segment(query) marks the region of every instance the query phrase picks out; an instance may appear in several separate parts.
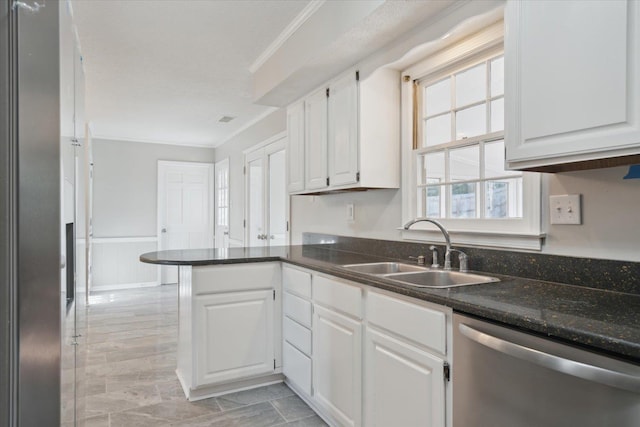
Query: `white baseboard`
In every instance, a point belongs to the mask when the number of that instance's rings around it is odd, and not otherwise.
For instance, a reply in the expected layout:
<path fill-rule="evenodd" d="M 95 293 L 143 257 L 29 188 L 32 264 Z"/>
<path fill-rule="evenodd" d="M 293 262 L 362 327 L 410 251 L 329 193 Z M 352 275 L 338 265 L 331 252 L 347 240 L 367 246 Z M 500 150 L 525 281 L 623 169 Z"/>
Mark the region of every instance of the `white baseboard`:
<path fill-rule="evenodd" d="M 152 282 L 138 283 L 114 284 L 112 285 L 94 286 L 91 288 L 91 292 L 108 291 L 117 290 L 130 289 L 150 287 L 160 286 L 160 283 L 156 281 Z"/>

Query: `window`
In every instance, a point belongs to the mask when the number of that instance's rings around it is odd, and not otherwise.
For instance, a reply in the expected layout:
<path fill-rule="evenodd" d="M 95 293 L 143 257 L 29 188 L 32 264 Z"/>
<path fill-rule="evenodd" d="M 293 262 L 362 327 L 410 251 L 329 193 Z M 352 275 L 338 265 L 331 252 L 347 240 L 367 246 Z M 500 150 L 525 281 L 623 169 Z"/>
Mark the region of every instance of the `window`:
<path fill-rule="evenodd" d="M 411 187 L 404 190 L 404 216 L 406 220 L 418 217 L 438 218 L 452 234 L 458 234 L 457 243 L 470 243 L 504 247 L 540 248 L 540 187 L 538 174 L 504 170 L 505 107 L 504 58 L 502 47 L 502 27 L 501 23 L 475 35 L 458 45 L 444 49 L 406 71 L 403 105 L 412 105 L 410 114 L 405 113 L 403 129 L 405 149 L 404 161 L 411 164 L 405 169 L 405 182 Z M 408 231 L 404 236 L 414 239 L 420 237 L 420 232 Z M 433 228 L 425 225 L 425 230 Z"/>

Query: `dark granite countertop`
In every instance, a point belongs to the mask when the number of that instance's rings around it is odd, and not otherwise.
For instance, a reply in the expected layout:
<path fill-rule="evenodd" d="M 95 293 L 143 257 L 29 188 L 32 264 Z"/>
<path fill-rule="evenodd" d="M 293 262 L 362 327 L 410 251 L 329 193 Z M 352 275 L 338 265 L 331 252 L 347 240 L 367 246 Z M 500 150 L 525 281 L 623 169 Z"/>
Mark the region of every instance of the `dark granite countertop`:
<path fill-rule="evenodd" d="M 506 324 L 574 344 L 603 352 L 607 354 L 640 363 L 640 296 L 598 289 L 485 273 L 500 278 L 501 282 L 444 289 L 418 288 L 405 285 L 383 278 L 349 271 L 339 267 L 344 264 L 392 260 L 358 253 L 327 249 L 314 245 L 263 248 L 242 248 L 162 251 L 140 255 L 140 260 L 148 263 L 170 265 L 207 265 L 273 261 L 281 261 L 412 297 L 448 306 L 459 312 Z"/>

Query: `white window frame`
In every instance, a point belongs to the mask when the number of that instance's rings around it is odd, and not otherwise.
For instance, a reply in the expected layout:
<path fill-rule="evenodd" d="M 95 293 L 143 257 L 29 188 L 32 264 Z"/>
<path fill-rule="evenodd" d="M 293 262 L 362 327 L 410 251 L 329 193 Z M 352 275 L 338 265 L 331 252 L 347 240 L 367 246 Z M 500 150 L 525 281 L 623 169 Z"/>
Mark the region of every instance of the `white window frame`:
<path fill-rule="evenodd" d="M 498 55 L 503 51 L 504 35 L 504 22 L 498 22 L 450 47 L 445 48 L 403 71 L 402 90 L 402 171 L 403 224 L 415 218 L 416 206 L 417 167 L 416 152 L 413 148 L 413 136 L 414 104 L 413 99 L 414 81 L 429 75 L 452 69 L 459 69 L 478 62 L 480 57 L 491 55 Z M 541 232 L 541 176 L 536 173 L 523 173 L 523 217 L 503 219 L 464 219 L 434 218 L 446 227 L 454 244 L 534 250 L 540 250 L 544 236 Z M 436 242 L 445 242 L 439 230 L 428 222 L 415 223 L 409 231 L 400 227 L 403 239 L 410 240 Z"/>

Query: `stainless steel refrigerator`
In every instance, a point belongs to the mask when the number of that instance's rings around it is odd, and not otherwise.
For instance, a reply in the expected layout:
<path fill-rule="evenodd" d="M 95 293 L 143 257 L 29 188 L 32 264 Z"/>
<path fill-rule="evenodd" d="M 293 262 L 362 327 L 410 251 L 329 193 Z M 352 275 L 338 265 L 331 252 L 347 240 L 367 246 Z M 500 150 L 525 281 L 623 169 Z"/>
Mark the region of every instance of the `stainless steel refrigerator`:
<path fill-rule="evenodd" d="M 59 6 L 57 0 L 40 0 L 41 7 L 33 1 L 0 0 L 0 323 L 0 426 L 54 426 L 60 423 L 61 294 L 60 265 L 60 157 Z"/>

